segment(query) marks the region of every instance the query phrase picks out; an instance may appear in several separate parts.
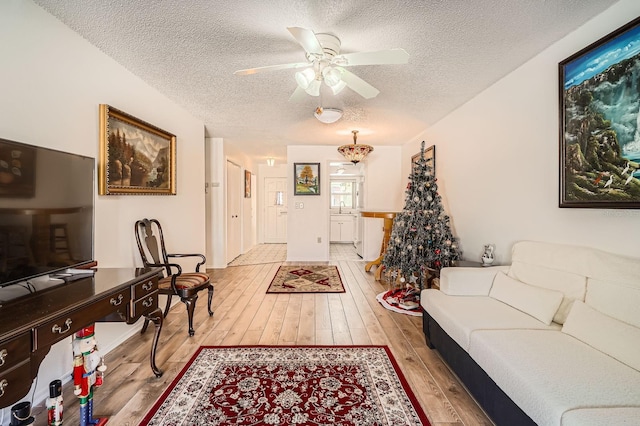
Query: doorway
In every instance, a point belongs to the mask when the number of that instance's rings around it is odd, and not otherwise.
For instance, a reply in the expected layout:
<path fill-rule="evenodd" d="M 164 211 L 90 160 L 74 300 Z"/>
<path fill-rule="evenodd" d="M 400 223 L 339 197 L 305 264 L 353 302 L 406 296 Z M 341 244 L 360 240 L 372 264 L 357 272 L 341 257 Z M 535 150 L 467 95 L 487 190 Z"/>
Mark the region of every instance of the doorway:
<path fill-rule="evenodd" d="M 263 198 L 264 206 L 264 243 L 287 243 L 287 196 L 286 192 L 287 178 L 277 177 L 266 177 L 264 182 L 265 194 Z"/>
<path fill-rule="evenodd" d="M 241 254 L 242 230 L 241 216 L 242 200 L 241 196 L 244 194 L 244 185 L 242 171 L 239 165 L 227 160 L 227 211 L 226 215 L 227 233 L 227 239 L 226 262 L 228 264 Z"/>

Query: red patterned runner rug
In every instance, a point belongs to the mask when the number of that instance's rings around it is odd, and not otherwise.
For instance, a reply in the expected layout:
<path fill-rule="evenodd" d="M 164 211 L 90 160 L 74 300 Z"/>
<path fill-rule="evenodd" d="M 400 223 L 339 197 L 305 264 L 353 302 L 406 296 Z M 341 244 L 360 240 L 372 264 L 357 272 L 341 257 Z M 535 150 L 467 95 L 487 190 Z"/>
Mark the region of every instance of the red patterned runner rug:
<path fill-rule="evenodd" d="M 280 266 L 266 293 L 341 293 L 345 292 L 340 275 L 336 266 L 330 265 L 289 265 L 285 266 Z"/>
<path fill-rule="evenodd" d="M 387 346 L 314 346 L 278 347 L 256 346 L 218 347 L 202 346 L 196 353 L 144 418 L 141 425 L 365 425 L 431 425 L 407 383 Z"/>

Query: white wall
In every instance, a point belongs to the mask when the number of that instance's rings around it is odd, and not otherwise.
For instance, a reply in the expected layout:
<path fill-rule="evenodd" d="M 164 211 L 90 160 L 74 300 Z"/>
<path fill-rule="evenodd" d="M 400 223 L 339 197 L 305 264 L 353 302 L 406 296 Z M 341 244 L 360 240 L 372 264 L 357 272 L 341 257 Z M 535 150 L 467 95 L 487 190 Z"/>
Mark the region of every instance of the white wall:
<path fill-rule="evenodd" d="M 559 209 L 559 96 L 558 63 L 569 56 L 640 15 L 640 3 L 635 0 L 622 0 L 537 56 L 449 115 L 403 148 L 403 169 L 408 176 L 410 157 L 417 152 L 421 141 L 436 145 L 436 167 L 439 190 L 445 201 L 445 208 L 450 213 L 455 233 L 460 239 L 464 259 L 479 260 L 484 243 L 496 244 L 497 262 L 509 262 L 512 244 L 519 240 L 539 240 L 597 247 L 607 251 L 637 256 L 637 243 L 640 239 L 640 210 Z"/>
<path fill-rule="evenodd" d="M 366 159 L 366 174 L 364 187 L 365 191 L 364 211 L 371 211 L 400 212 L 404 208 L 405 185 L 401 171 L 402 150 L 397 147 L 377 146 L 374 150 Z M 384 219 L 374 218 L 363 218 L 361 223 L 363 227 L 363 250 L 362 254 L 363 260 L 368 262 L 378 258 L 384 233 L 383 229 Z"/>
<path fill-rule="evenodd" d="M 329 261 L 329 188 L 328 163 L 330 159 L 337 159 L 335 148 L 324 146 L 288 146 L 287 152 L 288 166 L 287 176 L 288 180 L 288 204 L 287 239 L 287 261 Z M 320 163 L 320 195 L 294 196 L 294 163 Z M 298 203 L 302 203 L 303 208 L 295 208 Z"/>
<path fill-rule="evenodd" d="M 177 135 L 177 196 L 95 196 L 95 258 L 101 267 L 134 267 L 139 263 L 133 232 L 134 220 L 145 217 L 156 217 L 163 222 L 167 242 L 172 251 L 205 252 L 204 218 L 204 124 L 199 121 L 108 57 L 43 10 L 29 1 L 0 1 L 0 45 L 2 93 L 0 97 L 0 137 L 99 158 L 98 104 L 106 103 Z M 70 340 L 55 345 L 41 366 L 35 402 L 45 399 L 49 382 L 55 378 L 68 379 L 72 362 Z M 103 352 L 107 352 L 138 329 L 121 324 L 98 324 L 97 337 Z M 10 419 L 5 409 L 5 420 Z M 119 380 L 114 376 L 106 380 Z"/>
<path fill-rule="evenodd" d="M 336 152 L 336 147 L 326 146 L 288 146 L 287 154 L 288 164 L 288 185 L 291 190 L 288 199 L 287 245 L 287 261 L 329 261 L 330 202 L 329 165 L 330 161 L 344 161 L 343 157 Z M 364 210 L 402 210 L 402 197 L 404 193 L 400 171 L 401 147 L 377 146 L 363 161 L 365 165 L 365 201 Z M 293 163 L 320 162 L 321 182 L 320 196 L 293 196 Z M 378 256 L 382 234 L 382 219 L 367 219 L 375 222 L 372 226 L 365 225 L 365 253 L 368 246 L 374 247 L 374 254 L 365 256 L 365 260 L 373 260 Z M 296 203 L 304 203 L 304 209 L 296 208 Z"/>
<path fill-rule="evenodd" d="M 206 224 L 205 228 L 207 268 L 227 268 L 226 255 L 227 249 L 226 245 L 227 233 L 226 227 L 227 197 L 227 177 L 226 172 L 227 160 L 240 165 L 243 175 L 245 170 L 252 172 L 252 180 L 255 180 L 255 169 L 256 165 L 253 160 L 234 145 L 226 142 L 221 138 L 206 138 L 205 143 L 205 156 L 206 160 L 205 179 L 207 186 L 207 190 L 204 215 Z M 256 243 L 256 186 L 253 182 L 251 198 L 244 198 L 244 193 L 240 195 L 242 208 L 241 216 L 242 224 L 242 231 L 241 252 L 246 254 Z"/>

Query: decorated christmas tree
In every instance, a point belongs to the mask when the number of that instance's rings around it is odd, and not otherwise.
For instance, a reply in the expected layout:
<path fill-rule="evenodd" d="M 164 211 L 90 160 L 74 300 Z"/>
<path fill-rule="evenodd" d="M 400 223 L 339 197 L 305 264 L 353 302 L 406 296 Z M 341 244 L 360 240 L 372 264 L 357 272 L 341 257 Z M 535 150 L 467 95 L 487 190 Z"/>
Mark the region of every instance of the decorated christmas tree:
<path fill-rule="evenodd" d="M 413 293 L 414 304 L 428 273 L 427 268 L 437 271 L 449 265 L 461 255 L 457 240 L 452 234 L 449 216 L 444 213 L 440 195 L 438 194 L 436 181 L 432 168 L 424 157 L 425 145 L 424 140 L 421 146 L 420 157 L 414 165 L 409 178 L 404 209 L 395 216 L 391 236 L 382 263 L 387 280 L 395 290 L 403 293 L 396 296 L 407 301 Z"/>

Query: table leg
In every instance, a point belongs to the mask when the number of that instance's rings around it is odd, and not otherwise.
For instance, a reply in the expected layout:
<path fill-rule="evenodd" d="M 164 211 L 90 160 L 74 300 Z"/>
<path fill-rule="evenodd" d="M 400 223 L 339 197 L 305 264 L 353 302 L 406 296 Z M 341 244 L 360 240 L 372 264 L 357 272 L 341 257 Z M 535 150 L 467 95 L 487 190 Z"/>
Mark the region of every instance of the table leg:
<path fill-rule="evenodd" d="M 156 308 L 155 310 L 145 315 L 146 318 L 154 323 L 155 329 L 154 337 L 151 348 L 150 358 L 150 362 L 151 368 L 157 378 L 163 376 L 163 371 L 158 368 L 156 364 L 156 351 L 159 338 L 163 322 L 163 316 L 161 308 Z"/>
<path fill-rule="evenodd" d="M 380 251 L 380 256 L 375 260 L 370 262 L 365 265 L 365 271 L 369 272 L 373 265 L 377 265 L 378 267 L 375 273 L 375 280 L 380 282 L 382 272 L 384 268 L 381 264 L 388 245 L 390 239 L 393 226 L 393 218 L 384 218 L 383 233 L 383 238 Z"/>

